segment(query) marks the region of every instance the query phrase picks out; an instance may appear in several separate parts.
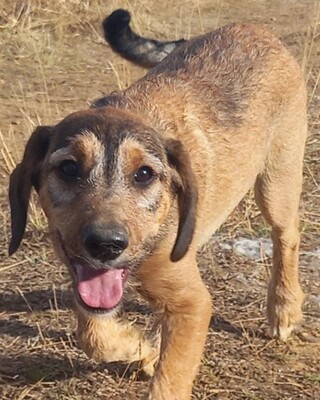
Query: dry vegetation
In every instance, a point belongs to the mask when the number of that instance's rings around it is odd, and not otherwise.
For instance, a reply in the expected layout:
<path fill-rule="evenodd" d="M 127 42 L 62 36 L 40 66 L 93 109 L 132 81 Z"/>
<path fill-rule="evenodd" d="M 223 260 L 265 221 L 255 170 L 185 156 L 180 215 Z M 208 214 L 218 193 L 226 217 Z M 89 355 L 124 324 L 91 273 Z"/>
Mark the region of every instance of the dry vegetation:
<path fill-rule="evenodd" d="M 47 237 L 45 221 L 35 202 L 31 208 L 29 223 L 23 245 L 14 257 L 8 259 L 9 221 L 7 198 L 8 175 L 18 160 L 26 140 L 36 125 L 54 123 L 70 111 L 86 107 L 89 101 L 118 87 L 124 87 L 144 73 L 112 54 L 101 38 L 100 24 L 103 17 L 118 7 L 128 8 L 133 14 L 134 29 L 150 36 L 166 38 L 188 37 L 229 22 L 243 20 L 265 24 L 284 40 L 301 62 L 308 83 L 310 134 L 306 153 L 304 194 L 301 207 L 303 236 L 301 250 L 301 280 L 307 295 L 305 305 L 305 324 L 286 345 L 267 339 L 264 314 L 266 286 L 270 261 L 261 250 L 261 258 L 254 261 L 238 255 L 231 249 L 221 250 L 238 237 L 263 237 L 268 235 L 268 230 L 249 195 L 199 256 L 201 270 L 213 297 L 215 313 L 209 333 L 205 356 L 194 390 L 194 399 L 313 399 L 320 398 L 320 179 L 320 89 L 319 2 L 311 0 L 263 1 L 200 0 L 192 2 L 145 1 L 59 0 L 2 0 L 0 7 L 0 211 L 1 219 L 0 256 L 0 399 L 124 399 L 139 399 L 147 384 L 120 366 L 97 364 L 88 359 L 77 349 L 67 274 L 63 266 L 55 260 Z M 142 322 L 149 318 L 148 310 L 134 302 L 128 305 L 127 317 Z"/>

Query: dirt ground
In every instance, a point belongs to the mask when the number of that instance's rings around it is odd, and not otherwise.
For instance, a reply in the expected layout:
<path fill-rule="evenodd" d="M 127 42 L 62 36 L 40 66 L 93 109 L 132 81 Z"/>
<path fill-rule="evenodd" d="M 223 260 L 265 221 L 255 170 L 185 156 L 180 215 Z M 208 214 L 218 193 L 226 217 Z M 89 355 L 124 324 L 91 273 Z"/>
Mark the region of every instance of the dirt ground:
<path fill-rule="evenodd" d="M 147 386 L 146 382 L 119 365 L 98 364 L 88 359 L 77 347 L 68 276 L 64 267 L 55 258 L 51 249 L 44 218 L 36 204 L 32 204 L 27 232 L 21 249 L 11 259 L 6 255 L 10 233 L 7 195 L 8 175 L 20 157 L 24 144 L 36 125 L 54 123 L 71 111 L 86 108 L 90 101 L 115 89 L 123 87 L 144 74 L 144 70 L 132 66 L 113 54 L 101 38 L 101 19 L 118 7 L 128 8 L 133 14 L 133 26 L 139 33 L 158 38 L 186 38 L 233 21 L 246 21 L 264 24 L 283 40 L 299 60 L 303 68 L 309 89 L 309 136 L 305 159 L 305 182 L 301 207 L 302 233 L 301 256 L 301 280 L 306 296 L 303 325 L 287 343 L 279 343 L 268 338 L 264 310 L 270 260 L 260 239 L 268 236 L 268 230 L 254 204 L 250 193 L 220 230 L 199 254 L 199 265 L 213 299 L 214 311 L 203 362 L 194 387 L 193 399 L 320 399 L 320 171 L 319 167 L 320 153 L 320 45 L 319 40 L 320 2 L 311 0 L 239 0 L 156 1 L 48 0 L 2 0 L 0 7 L 0 281 L 0 399 L 115 399 L 139 399 Z M 134 301 L 127 305 L 127 316 L 139 324 L 151 318 L 145 306 Z M 258 242 L 260 254 L 253 256 L 247 251 L 238 252 L 236 244 L 245 238 Z"/>

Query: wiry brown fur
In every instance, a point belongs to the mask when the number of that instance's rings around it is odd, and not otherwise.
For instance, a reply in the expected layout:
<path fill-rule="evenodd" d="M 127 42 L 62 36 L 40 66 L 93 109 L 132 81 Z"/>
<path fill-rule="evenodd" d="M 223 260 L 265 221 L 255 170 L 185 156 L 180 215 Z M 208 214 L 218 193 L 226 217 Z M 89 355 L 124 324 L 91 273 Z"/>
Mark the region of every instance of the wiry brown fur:
<path fill-rule="evenodd" d="M 223 222 L 251 187 L 255 186 L 256 199 L 262 213 L 272 228 L 274 251 L 272 275 L 269 286 L 267 311 L 272 335 L 285 340 L 302 317 L 301 308 L 303 297 L 298 275 L 299 222 L 298 207 L 302 181 L 302 165 L 306 133 L 306 90 L 299 66 L 279 41 L 262 28 L 249 25 L 230 25 L 181 45 L 142 79 L 123 92 L 106 97 L 98 103 L 104 107 L 72 114 L 55 127 L 38 129 L 30 140 L 23 160 L 11 178 L 12 240 L 10 251 L 15 251 L 19 245 L 24 228 L 24 219 L 31 185 L 35 185 L 48 218 L 57 251 L 69 268 L 72 256 L 87 257 L 79 234 L 84 224 L 94 220 L 102 223 L 121 222 L 129 232 L 129 246 L 120 258 L 107 265 L 109 269 L 125 265 L 131 268 L 140 292 L 161 317 L 162 335 L 159 358 L 147 397 L 151 400 L 184 400 L 190 398 L 194 378 L 200 362 L 211 315 L 211 301 L 196 264 L 196 251 Z M 80 343 L 87 354 L 99 360 L 124 360 L 128 362 L 142 360 L 148 371 L 156 350 L 135 327 L 126 325 L 115 316 L 99 316 L 91 314 L 78 305 Z M 63 183 L 49 166 L 54 153 L 60 149 L 65 157 L 82 157 L 85 177 L 80 186 Z M 158 172 L 158 178 L 142 193 L 131 185 L 130 177 L 141 164 L 152 165 Z"/>

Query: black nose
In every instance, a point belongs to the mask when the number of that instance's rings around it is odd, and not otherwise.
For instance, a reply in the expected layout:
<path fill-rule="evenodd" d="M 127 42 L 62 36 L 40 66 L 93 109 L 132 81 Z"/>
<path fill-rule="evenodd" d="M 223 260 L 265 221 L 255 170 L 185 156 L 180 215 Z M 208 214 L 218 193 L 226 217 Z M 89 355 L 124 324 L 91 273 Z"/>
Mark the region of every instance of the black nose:
<path fill-rule="evenodd" d="M 115 259 L 127 248 L 128 244 L 128 236 L 125 230 L 117 226 L 91 226 L 84 229 L 83 234 L 83 241 L 86 248 L 90 255 L 94 258 L 104 262 L 110 261 Z"/>

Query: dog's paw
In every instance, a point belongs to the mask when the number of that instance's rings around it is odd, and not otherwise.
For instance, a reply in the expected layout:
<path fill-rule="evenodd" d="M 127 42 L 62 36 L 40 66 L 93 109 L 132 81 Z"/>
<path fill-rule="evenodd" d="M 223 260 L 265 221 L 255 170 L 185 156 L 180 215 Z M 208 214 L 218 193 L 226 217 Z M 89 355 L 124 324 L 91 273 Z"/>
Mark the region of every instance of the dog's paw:
<path fill-rule="evenodd" d="M 154 349 L 154 350 L 149 356 L 145 358 L 140 362 L 141 364 L 141 369 L 147 376 L 151 377 L 154 375 L 155 367 L 157 363 L 159 358 L 159 354 L 158 350 Z"/>
<path fill-rule="evenodd" d="M 289 337 L 294 329 L 296 327 L 302 322 L 303 316 L 301 308 L 303 303 L 304 295 L 299 285 L 294 290 L 281 287 L 274 287 L 270 284 L 268 292 L 267 314 L 270 325 L 270 333 L 271 337 L 277 338 L 285 342 Z"/>
<path fill-rule="evenodd" d="M 121 362 L 127 364 L 136 364 L 149 376 L 153 375 L 154 367 L 158 354 L 158 349 L 153 342 L 149 340 L 145 333 L 136 326 L 127 321 L 110 318 L 97 317 L 92 315 L 85 315 L 78 313 L 78 342 L 82 350 L 86 353 L 88 357 L 98 362 Z"/>

